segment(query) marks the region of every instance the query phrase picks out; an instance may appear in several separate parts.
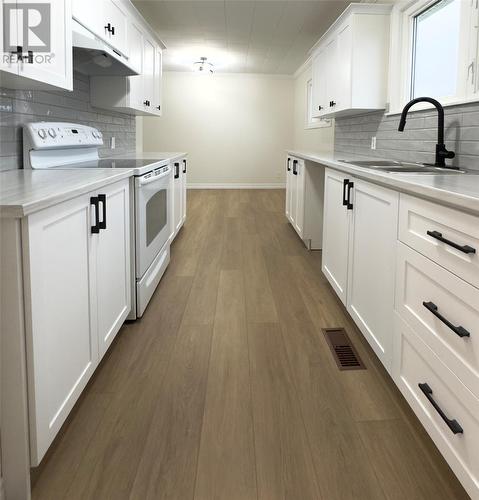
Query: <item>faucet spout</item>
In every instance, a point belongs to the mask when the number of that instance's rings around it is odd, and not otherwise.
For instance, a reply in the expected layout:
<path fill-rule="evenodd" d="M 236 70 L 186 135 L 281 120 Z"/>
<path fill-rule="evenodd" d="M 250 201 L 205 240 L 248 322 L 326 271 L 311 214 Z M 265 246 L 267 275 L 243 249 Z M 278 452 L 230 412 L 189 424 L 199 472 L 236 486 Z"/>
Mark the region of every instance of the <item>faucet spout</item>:
<path fill-rule="evenodd" d="M 453 151 L 448 151 L 445 146 L 444 141 L 444 108 L 437 100 L 429 97 L 419 97 L 412 100 L 406 104 L 402 112 L 398 128 L 398 131 L 403 132 L 406 124 L 407 115 L 411 107 L 420 102 L 426 102 L 430 103 L 436 107 L 438 115 L 438 136 L 436 148 L 435 166 L 443 168 L 451 168 L 455 169 L 459 167 L 446 166 L 445 161 L 446 158 L 454 158 L 455 154 Z"/>

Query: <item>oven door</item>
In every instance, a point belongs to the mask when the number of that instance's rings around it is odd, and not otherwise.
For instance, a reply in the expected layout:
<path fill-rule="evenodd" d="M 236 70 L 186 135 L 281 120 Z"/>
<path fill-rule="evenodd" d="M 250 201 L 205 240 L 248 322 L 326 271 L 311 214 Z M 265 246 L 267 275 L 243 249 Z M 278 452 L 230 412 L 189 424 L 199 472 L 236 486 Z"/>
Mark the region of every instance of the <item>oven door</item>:
<path fill-rule="evenodd" d="M 170 183 L 171 170 L 156 176 L 148 177 L 139 177 L 135 178 L 135 197 L 136 209 L 135 213 L 136 239 L 136 276 L 138 280 L 142 277 L 169 239 L 170 229 L 169 225 Z"/>

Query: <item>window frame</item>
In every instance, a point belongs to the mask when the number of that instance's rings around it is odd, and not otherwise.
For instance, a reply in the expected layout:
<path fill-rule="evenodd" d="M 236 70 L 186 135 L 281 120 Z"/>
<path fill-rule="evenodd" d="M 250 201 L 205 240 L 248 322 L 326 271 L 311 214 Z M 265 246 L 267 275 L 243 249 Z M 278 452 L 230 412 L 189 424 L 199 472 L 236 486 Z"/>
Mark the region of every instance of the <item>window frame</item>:
<path fill-rule="evenodd" d="M 411 100 L 413 61 L 413 47 L 414 21 L 416 16 L 438 2 L 438 0 L 402 0 L 394 6 L 391 15 L 391 36 L 389 66 L 388 94 L 389 108 L 386 115 L 400 114 L 405 104 Z M 479 11 L 475 0 L 462 0 L 461 7 L 461 21 L 458 64 L 455 69 L 457 80 L 457 91 L 455 96 L 439 98 L 440 102 L 445 106 L 462 104 L 479 101 L 478 74 L 478 32 L 475 26 L 479 18 Z M 413 110 L 428 109 L 433 106 L 425 103 L 418 103 Z"/>
<path fill-rule="evenodd" d="M 306 80 L 306 94 L 305 117 L 305 129 L 315 129 L 320 128 L 331 127 L 332 123 L 331 119 L 326 119 L 312 116 L 312 77 Z"/>

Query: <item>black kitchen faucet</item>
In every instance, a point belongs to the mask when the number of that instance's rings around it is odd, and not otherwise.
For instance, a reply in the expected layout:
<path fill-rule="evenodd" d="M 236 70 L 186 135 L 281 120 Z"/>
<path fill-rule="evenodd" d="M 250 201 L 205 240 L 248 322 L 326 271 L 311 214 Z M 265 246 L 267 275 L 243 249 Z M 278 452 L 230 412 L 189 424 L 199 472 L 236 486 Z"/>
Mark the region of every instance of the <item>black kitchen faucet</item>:
<path fill-rule="evenodd" d="M 447 158 L 454 158 L 455 154 L 453 151 L 448 151 L 445 146 L 444 141 L 444 110 L 442 105 L 435 99 L 428 97 L 419 97 L 412 100 L 406 104 L 402 112 L 398 129 L 398 131 L 403 132 L 405 127 L 407 114 L 410 108 L 417 103 L 422 102 L 428 102 L 432 104 L 436 107 L 438 114 L 438 137 L 436 146 L 435 161 L 435 166 L 445 168 L 458 169 L 458 167 L 450 166 L 446 165 L 445 160 Z"/>

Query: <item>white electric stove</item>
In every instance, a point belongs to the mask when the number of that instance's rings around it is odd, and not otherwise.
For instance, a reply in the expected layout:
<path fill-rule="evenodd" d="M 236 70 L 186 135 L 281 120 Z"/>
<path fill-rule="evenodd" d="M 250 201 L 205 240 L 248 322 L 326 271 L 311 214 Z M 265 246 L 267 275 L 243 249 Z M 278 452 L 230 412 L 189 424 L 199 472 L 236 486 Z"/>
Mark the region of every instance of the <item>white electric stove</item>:
<path fill-rule="evenodd" d="M 41 169 L 121 168 L 133 170 L 134 186 L 131 203 L 133 228 L 132 239 L 135 243 L 133 253 L 132 268 L 135 276 L 133 290 L 132 311 L 127 319 L 134 319 L 141 317 L 170 260 L 170 189 L 171 167 L 168 160 L 158 159 L 100 158 L 98 150 L 103 144 L 102 134 L 99 130 L 84 125 L 58 122 L 37 122 L 24 125 L 23 133 L 23 146 L 24 168 Z"/>

